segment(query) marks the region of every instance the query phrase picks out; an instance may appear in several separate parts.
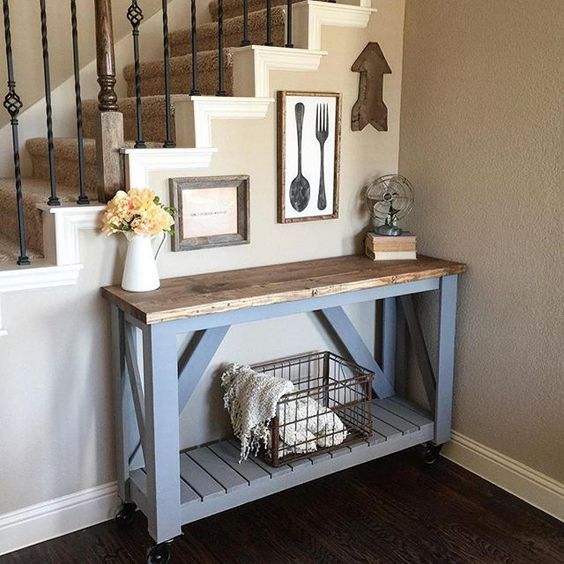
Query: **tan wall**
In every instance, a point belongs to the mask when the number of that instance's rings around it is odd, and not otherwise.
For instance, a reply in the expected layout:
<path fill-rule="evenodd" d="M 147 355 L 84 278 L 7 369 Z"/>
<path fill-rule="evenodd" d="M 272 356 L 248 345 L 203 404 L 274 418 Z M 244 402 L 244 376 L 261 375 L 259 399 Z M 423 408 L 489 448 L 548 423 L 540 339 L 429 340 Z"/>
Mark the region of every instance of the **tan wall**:
<path fill-rule="evenodd" d="M 564 279 L 564 7 L 561 0 L 539 0 L 533 3 L 523 0 L 408 0 L 406 11 L 400 164 L 400 172 L 411 179 L 416 189 L 416 212 L 412 222 L 421 252 L 467 262 L 470 268 L 461 283 L 455 396 L 454 427 L 463 434 L 560 481 L 564 481 L 564 311 L 562 290 Z"/>
<path fill-rule="evenodd" d="M 10 7 L 13 51 L 17 90 L 24 103 L 24 110 L 44 97 L 43 69 L 39 2 L 32 0 L 11 0 Z M 53 90 L 73 74 L 70 4 L 67 0 L 47 1 L 47 14 L 51 83 Z M 81 68 L 95 58 L 95 33 L 94 0 L 77 0 L 77 15 L 79 30 L 79 45 Z M 132 0 L 113 0 L 114 38 L 116 42 L 130 33 L 131 27 L 125 15 Z M 7 76 L 4 52 L 5 46 L 3 31 L 0 35 L 0 75 L 1 95 L 3 99 Z M 142 4 L 144 16 L 147 19 L 159 10 L 162 4 L 161 0 L 145 0 Z M 0 128 L 9 122 L 9 116 L 3 109 L 0 113 Z"/>
<path fill-rule="evenodd" d="M 84 232 L 80 241 L 85 264 L 78 286 L 3 296 L 3 322 L 10 332 L 0 340 L 0 514 L 114 480 L 112 391 L 109 364 L 109 333 L 107 304 L 100 298 L 99 286 L 119 281 L 125 240 Z M 343 118 L 340 219 L 289 225 L 276 224 L 275 112 L 272 108 L 264 120 L 214 122 L 214 136 L 219 150 L 209 170 L 178 170 L 151 177 L 151 185 L 167 199 L 166 177 L 212 174 L 249 174 L 251 178 L 251 216 L 252 238 L 251 245 L 178 253 L 164 253 L 158 261 L 162 277 L 347 254 L 358 248 L 358 236 L 368 221 L 360 209 L 359 189 L 368 176 L 397 170 L 399 146 L 399 120 L 404 2 L 396 0 L 374 0 L 379 12 L 367 30 L 327 29 L 323 30 L 323 48 L 330 52 L 317 73 L 274 73 L 271 84 L 277 89 L 303 89 L 339 91 L 343 93 Z M 183 445 L 193 444 L 229 433 L 215 368 L 225 360 L 256 361 L 327 347 L 324 335 L 317 323 L 306 315 L 238 326 L 230 332 L 182 417 L 181 430 Z M 386 101 L 390 110 L 390 131 L 384 134 L 369 128 L 359 134 L 350 131 L 350 112 L 357 95 L 358 76 L 348 70 L 368 40 L 379 40 L 395 74 L 386 79 Z M 368 344 L 373 343 L 373 308 L 358 307 L 348 310 Z"/>

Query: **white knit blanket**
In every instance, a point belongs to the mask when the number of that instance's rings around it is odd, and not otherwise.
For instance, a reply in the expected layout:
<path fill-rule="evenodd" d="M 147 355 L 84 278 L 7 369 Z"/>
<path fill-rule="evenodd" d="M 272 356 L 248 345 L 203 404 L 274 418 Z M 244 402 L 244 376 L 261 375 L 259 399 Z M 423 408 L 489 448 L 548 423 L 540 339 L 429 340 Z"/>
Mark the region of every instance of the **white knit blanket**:
<path fill-rule="evenodd" d="M 286 379 L 258 373 L 247 366 L 229 364 L 222 374 L 221 380 L 224 391 L 224 404 L 229 413 L 234 433 L 241 442 L 241 462 L 251 454 L 257 454 L 261 446 L 268 446 L 270 439 L 270 420 L 277 415 L 277 404 L 284 395 L 294 391 L 294 384 Z M 304 398 L 283 403 L 279 415 L 281 448 L 280 456 L 292 453 L 312 452 L 321 447 L 336 446 L 345 440 L 347 432 L 343 423 L 330 409 L 324 408 L 311 398 Z"/>
<path fill-rule="evenodd" d="M 300 453 L 313 452 L 319 448 L 333 447 L 343 442 L 347 436 L 347 431 L 342 421 L 332 410 L 323 407 L 313 398 L 308 397 L 290 401 L 281 404 L 279 412 L 280 428 L 280 438 L 282 442 L 282 456 L 292 453 Z"/>

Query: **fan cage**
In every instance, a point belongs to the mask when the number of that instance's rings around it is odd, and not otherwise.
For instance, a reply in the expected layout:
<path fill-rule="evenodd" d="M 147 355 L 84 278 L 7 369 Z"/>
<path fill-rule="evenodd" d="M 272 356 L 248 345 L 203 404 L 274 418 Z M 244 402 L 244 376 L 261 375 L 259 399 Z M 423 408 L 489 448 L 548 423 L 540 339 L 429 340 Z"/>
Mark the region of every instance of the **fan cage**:
<path fill-rule="evenodd" d="M 399 220 L 407 216 L 412 210 L 414 201 L 413 194 L 413 189 L 409 181 L 404 177 L 400 175 L 385 175 L 374 180 L 367 186 L 365 195 L 366 205 L 372 217 L 378 220 L 385 221 L 390 215 L 390 204 L 397 211 L 394 215 L 395 219 Z M 399 186 L 402 193 L 390 200 L 384 199 L 383 195 L 387 192 L 392 184 Z M 399 208 L 393 204 L 397 200 L 408 200 L 403 208 Z M 380 198 L 371 196 L 371 191 L 377 191 Z"/>

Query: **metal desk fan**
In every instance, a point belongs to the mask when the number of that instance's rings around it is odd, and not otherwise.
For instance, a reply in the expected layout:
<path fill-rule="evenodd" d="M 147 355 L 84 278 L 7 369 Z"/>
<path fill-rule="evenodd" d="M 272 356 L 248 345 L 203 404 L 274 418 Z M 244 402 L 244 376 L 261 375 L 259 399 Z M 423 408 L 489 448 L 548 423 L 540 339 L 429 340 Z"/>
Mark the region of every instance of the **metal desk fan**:
<path fill-rule="evenodd" d="M 397 224 L 399 220 L 404 218 L 411 212 L 414 202 L 413 189 L 406 177 L 391 174 L 380 177 L 370 182 L 366 189 L 365 198 L 367 207 L 371 215 L 374 232 L 380 235 L 393 236 L 398 236 L 402 234 L 402 230 Z"/>

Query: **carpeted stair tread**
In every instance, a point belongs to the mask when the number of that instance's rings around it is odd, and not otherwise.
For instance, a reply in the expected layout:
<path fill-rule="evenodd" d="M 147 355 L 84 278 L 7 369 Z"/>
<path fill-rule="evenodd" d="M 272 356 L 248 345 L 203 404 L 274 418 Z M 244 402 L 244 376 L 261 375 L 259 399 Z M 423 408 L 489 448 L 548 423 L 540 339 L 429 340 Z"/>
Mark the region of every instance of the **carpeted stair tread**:
<path fill-rule="evenodd" d="M 198 25 L 198 88 L 202 95 L 214 95 L 218 87 L 218 78 L 217 25 L 213 23 Z M 174 56 L 170 58 L 170 78 L 171 94 L 186 94 L 190 92 L 191 82 L 192 62 L 190 40 L 190 30 L 181 30 L 171 35 L 171 42 Z M 224 64 L 225 90 L 228 95 L 232 95 L 233 73 L 232 52 L 229 47 L 239 47 L 242 38 L 243 22 L 242 17 L 234 17 L 224 22 Z M 141 91 L 143 96 L 155 96 L 164 94 L 164 65 L 162 60 L 141 62 Z M 264 9 L 249 15 L 249 31 L 252 42 L 263 44 L 266 37 L 266 12 Z M 285 13 L 283 8 L 272 9 L 272 37 L 274 45 L 282 46 L 284 42 L 285 24 Z M 127 95 L 132 98 L 135 94 L 135 66 L 131 64 L 124 68 L 124 77 L 127 83 Z"/>
<path fill-rule="evenodd" d="M 56 176 L 58 186 L 74 186 L 78 192 L 79 181 L 78 150 L 76 138 L 54 138 Z M 49 181 L 50 175 L 48 160 L 48 144 L 46 138 L 32 138 L 26 141 L 26 147 L 31 157 L 32 163 L 33 177 Z M 97 194 L 96 169 L 96 150 L 95 139 L 85 137 L 84 143 L 85 177 L 85 187 L 89 197 L 95 198 Z M 124 143 L 125 148 L 132 148 L 136 141 L 129 140 Z M 158 147 L 159 143 L 147 143 L 147 147 Z"/>
<path fill-rule="evenodd" d="M 19 245 L 18 242 L 0 233 L 0 264 L 1 266 L 13 264 L 15 266 L 20 253 Z M 33 261 L 42 258 L 42 254 L 32 249 L 26 249 L 27 256 Z"/>
<path fill-rule="evenodd" d="M 232 18 L 237 16 L 241 16 L 243 12 L 243 0 L 224 0 L 223 5 L 224 21 L 228 18 Z M 249 14 L 252 14 L 253 12 L 260 11 L 265 9 L 265 0 L 248 0 L 248 4 Z M 208 9 L 213 21 L 217 22 L 217 3 L 213 1 L 209 3 Z M 272 4 L 273 8 L 279 6 L 285 6 L 288 0 L 272 0 Z M 291 0 L 295 3 L 301 2 L 304 0 Z"/>
<path fill-rule="evenodd" d="M 57 184 L 79 187 L 78 148 L 76 138 L 55 138 L 54 142 L 55 158 L 55 164 Z M 26 148 L 31 157 L 33 174 L 36 178 L 48 180 L 50 173 L 48 159 L 48 144 L 46 138 L 34 138 L 26 140 Z M 88 138 L 84 140 L 85 182 L 86 191 L 90 195 L 96 194 L 96 152 L 95 139 Z"/>
<path fill-rule="evenodd" d="M 54 139 L 54 146 L 56 158 L 67 160 L 78 160 L 78 148 L 77 139 L 72 137 L 59 137 Z M 48 147 L 47 138 L 31 138 L 26 141 L 26 150 L 33 156 L 37 156 L 48 157 Z M 86 165 L 95 163 L 96 155 L 95 138 L 84 138 L 84 157 Z"/>
<path fill-rule="evenodd" d="M 218 86 L 218 56 L 217 51 L 206 51 L 198 53 L 197 59 L 198 63 L 198 87 L 202 95 L 212 95 L 216 93 Z M 191 89 L 192 55 L 185 55 L 178 57 L 170 57 L 170 88 L 172 94 L 188 94 Z M 141 64 L 142 96 L 163 95 L 163 61 L 149 61 Z M 224 49 L 224 71 L 225 89 L 228 95 L 232 93 L 233 75 L 232 77 L 233 65 L 231 49 Z M 124 69 L 124 76 L 127 82 L 127 97 L 133 97 L 135 93 L 134 72 L 134 66 L 130 65 Z"/>
<path fill-rule="evenodd" d="M 163 94 L 156 96 L 143 96 L 142 101 L 142 107 L 143 129 L 144 137 L 147 142 L 163 143 L 166 137 L 165 114 L 165 98 Z M 132 97 L 128 98 L 122 98 L 118 100 L 119 111 L 122 112 L 124 121 L 124 135 L 126 139 L 135 139 L 137 134 L 136 127 L 136 99 Z M 84 134 L 88 137 L 95 137 L 99 112 L 97 100 L 87 100 L 83 102 L 83 112 Z M 174 120 L 172 120 L 173 139 L 175 126 Z"/>
<path fill-rule="evenodd" d="M 37 204 L 46 203 L 50 192 L 50 183 L 44 179 L 30 177 L 22 179 L 23 205 L 26 229 L 26 241 L 28 248 L 40 254 L 43 248 L 43 237 L 42 212 L 37 209 Z M 1 178 L 0 183 L 0 235 L 16 244 L 18 240 L 18 227 L 16 209 L 16 201 L 15 180 L 11 178 Z M 58 195 L 62 202 L 75 202 L 78 195 L 78 187 L 58 185 Z"/>
<path fill-rule="evenodd" d="M 249 39 L 252 44 L 264 44 L 266 40 L 266 12 L 263 5 L 260 10 L 249 14 L 248 23 L 248 29 Z M 243 19 L 242 15 L 237 15 L 224 21 L 224 47 L 240 47 L 243 35 Z M 212 51 L 217 48 L 217 22 L 211 22 L 197 26 L 197 43 L 198 51 Z M 191 29 L 183 29 L 170 34 L 171 53 L 173 57 L 191 53 Z M 272 9 L 272 38 L 274 45 L 283 46 L 285 41 L 285 10 L 282 6 Z"/>

